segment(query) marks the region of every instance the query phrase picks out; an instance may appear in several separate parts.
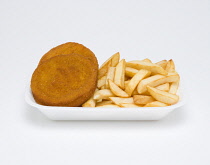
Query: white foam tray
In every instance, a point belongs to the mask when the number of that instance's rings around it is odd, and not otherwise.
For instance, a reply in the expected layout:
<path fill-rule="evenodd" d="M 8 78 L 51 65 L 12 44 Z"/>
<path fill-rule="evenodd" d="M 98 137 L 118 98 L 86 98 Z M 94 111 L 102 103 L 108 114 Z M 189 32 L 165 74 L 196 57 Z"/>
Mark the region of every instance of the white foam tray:
<path fill-rule="evenodd" d="M 161 119 L 177 108 L 178 108 L 184 105 L 184 101 L 183 96 L 182 94 L 178 103 L 170 106 L 164 107 L 150 107 L 128 108 L 99 108 L 77 107 L 64 107 L 48 106 L 44 106 L 36 103 L 31 92 L 31 90 L 29 86 L 25 94 L 25 99 L 27 103 L 33 107 L 38 109 L 40 111 L 51 120 L 159 120 Z"/>

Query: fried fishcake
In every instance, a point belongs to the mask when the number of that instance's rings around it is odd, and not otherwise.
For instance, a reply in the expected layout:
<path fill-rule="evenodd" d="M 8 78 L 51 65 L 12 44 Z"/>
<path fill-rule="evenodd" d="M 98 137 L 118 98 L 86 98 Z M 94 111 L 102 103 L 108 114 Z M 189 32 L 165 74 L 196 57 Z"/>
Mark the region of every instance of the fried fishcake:
<path fill-rule="evenodd" d="M 77 54 L 71 54 L 69 55 L 59 55 L 51 58 L 47 60 L 38 66 L 34 72 L 32 76 L 31 83 L 31 89 L 35 100 L 38 104 L 50 106 L 70 106 L 68 107 L 80 106 L 92 96 L 96 88 L 97 82 L 97 70 L 94 69 L 92 61 L 85 57 Z"/>
<path fill-rule="evenodd" d="M 88 58 L 89 59 L 94 63 L 94 68 L 95 66 L 98 70 L 98 63 L 97 58 L 96 58 L 94 53 L 89 49 L 83 45 L 78 43 L 72 42 L 69 42 L 62 44 L 53 48 L 50 50 L 45 54 L 44 54 L 40 60 L 39 64 L 43 63 L 45 61 L 50 58 L 55 56 L 60 55 L 72 54 L 72 53 L 81 55 Z"/>

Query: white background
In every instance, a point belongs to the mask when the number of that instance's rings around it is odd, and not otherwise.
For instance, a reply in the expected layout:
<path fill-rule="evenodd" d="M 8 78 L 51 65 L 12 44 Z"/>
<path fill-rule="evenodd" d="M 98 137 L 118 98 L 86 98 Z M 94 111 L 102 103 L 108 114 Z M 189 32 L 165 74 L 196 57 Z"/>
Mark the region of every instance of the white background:
<path fill-rule="evenodd" d="M 93 0 L 87 1 L 71 0 L 67 1 L 43 0 L 30 1 L 0 0 L 0 100 L 0 165 L 7 165 L 89 164 L 94 165 L 122 164 L 171 165 L 210 165 L 210 107 L 209 103 L 210 66 L 210 1 L 204 0 L 173 0 L 169 1 L 165 0 L 159 1 L 154 0 L 100 1 Z M 96 55 L 100 64 L 110 56 L 118 51 L 121 53 L 121 57 L 130 60 L 149 58 L 155 61 L 173 58 L 181 74 L 185 89 L 184 91 L 187 98 L 187 104 L 173 112 L 161 121 L 132 121 L 128 122 L 118 121 L 94 121 L 90 122 L 84 121 L 65 121 L 61 122 L 50 121 L 37 110 L 27 105 L 24 100 L 24 92 L 32 74 L 43 54 L 53 47 L 69 41 L 73 41 L 81 43 L 90 48 Z"/>

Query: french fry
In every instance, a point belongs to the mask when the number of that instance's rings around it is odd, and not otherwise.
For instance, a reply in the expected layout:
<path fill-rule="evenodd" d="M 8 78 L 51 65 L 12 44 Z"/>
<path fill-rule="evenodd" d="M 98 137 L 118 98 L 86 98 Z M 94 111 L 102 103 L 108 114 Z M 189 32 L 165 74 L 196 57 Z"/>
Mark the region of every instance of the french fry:
<path fill-rule="evenodd" d="M 111 65 L 111 67 L 115 67 L 118 63 L 120 58 L 120 55 L 118 51 L 117 53 L 116 53 L 113 55 L 107 60 L 103 63 L 99 69 L 98 73 L 98 77 L 99 79 L 105 75 L 108 71 L 108 69 Z"/>
<path fill-rule="evenodd" d="M 110 89 L 111 89 L 112 93 L 113 93 L 117 96 L 122 97 L 129 97 L 129 95 L 115 84 L 112 80 L 108 80 Z"/>
<path fill-rule="evenodd" d="M 96 103 L 96 106 L 100 106 L 109 104 L 113 104 L 113 102 L 109 100 L 110 101 L 103 100 L 105 101 L 103 101 Z"/>
<path fill-rule="evenodd" d="M 109 84 L 108 80 L 112 80 L 113 81 L 114 80 L 115 72 L 115 67 L 109 67 L 108 72 L 106 77 L 105 88 L 108 89 L 109 89 Z"/>
<path fill-rule="evenodd" d="M 138 61 L 131 61 L 126 63 L 126 67 L 131 67 L 137 69 L 137 70 L 144 69 L 151 71 L 154 75 L 155 74 L 167 75 L 167 71 L 165 70 L 160 66 L 156 64 L 150 63 L 152 62 Z"/>
<path fill-rule="evenodd" d="M 168 92 L 169 91 L 169 87 L 170 87 L 169 83 L 165 83 L 165 84 L 160 85 L 155 88 L 157 89 Z"/>
<path fill-rule="evenodd" d="M 128 93 L 129 96 L 131 96 L 134 90 L 140 81 L 146 77 L 148 77 L 151 73 L 150 71 L 143 69 L 142 69 L 138 71 L 135 75 L 129 82 L 125 89 L 125 92 Z"/>
<path fill-rule="evenodd" d="M 125 75 L 129 77 L 133 77 L 139 70 L 129 67 L 126 67 L 125 70 Z"/>
<path fill-rule="evenodd" d="M 179 81 L 171 83 L 169 91 L 169 93 L 174 94 L 176 94 L 179 86 Z"/>
<path fill-rule="evenodd" d="M 97 86 L 99 89 L 103 86 L 105 85 L 106 81 L 106 76 L 104 76 L 100 78 L 97 82 Z"/>
<path fill-rule="evenodd" d="M 126 87 L 130 81 L 131 80 L 128 80 L 124 82 L 125 87 L 126 89 Z"/>
<path fill-rule="evenodd" d="M 106 89 L 104 84 L 100 89 L 103 90 L 101 89 Z"/>
<path fill-rule="evenodd" d="M 108 104 L 104 105 L 100 105 L 95 107 L 101 107 L 99 108 L 103 107 L 101 108 L 105 107 L 103 108 L 111 107 L 120 108 L 120 106 L 113 104 Z"/>
<path fill-rule="evenodd" d="M 86 102 L 82 104 L 82 107 L 95 107 L 96 105 L 96 100 L 93 99 L 93 95 L 91 98 L 86 101 Z M 98 89 L 97 87 L 94 93 L 94 94 L 98 91 L 100 90 Z"/>
<path fill-rule="evenodd" d="M 120 104 L 121 107 L 128 108 L 138 108 L 143 106 L 139 105 L 138 105 L 130 103 L 124 103 Z"/>
<path fill-rule="evenodd" d="M 170 73 L 171 72 L 175 72 L 175 65 L 172 59 L 170 59 L 167 63 L 165 70 Z"/>
<path fill-rule="evenodd" d="M 146 92 L 147 90 L 147 85 L 148 85 L 153 82 L 155 82 L 160 79 L 164 78 L 166 76 L 160 75 L 155 75 L 144 79 L 141 81 L 140 82 L 137 87 L 137 90 L 139 94 L 142 94 Z"/>
<path fill-rule="evenodd" d="M 122 89 L 124 89 L 124 83 L 125 79 L 124 81 L 125 77 L 125 63 L 126 65 L 125 59 L 122 59 L 117 65 L 115 70 L 114 83 L 120 87 Z"/>
<path fill-rule="evenodd" d="M 148 86 L 147 85 L 148 91 L 151 95 L 153 97 L 158 101 L 162 102 L 166 104 L 174 104 L 178 102 L 179 100 L 179 96 L 166 92 L 162 91 L 152 87 Z"/>
<path fill-rule="evenodd" d="M 179 97 L 180 96 L 176 95 L 179 85 L 180 77 L 176 71 L 174 62 L 172 59 L 168 61 L 164 60 L 154 63 L 148 58 L 141 60 L 136 60 L 128 62 L 125 62 L 125 58 L 119 61 L 120 57 L 120 53 L 116 53 L 103 63 L 99 70 L 97 86 L 100 90 L 96 91 L 92 97 L 81 106 L 86 107 L 123 107 L 127 108 L 134 107 L 159 107 L 168 106 L 176 103 L 179 101 Z"/>
<path fill-rule="evenodd" d="M 96 102 L 93 98 L 92 96 L 89 100 L 87 100 L 83 105 L 82 103 L 82 107 L 95 107 L 96 103 Z"/>
<path fill-rule="evenodd" d="M 108 98 L 111 97 L 116 96 L 110 91 L 112 90 L 107 89 L 104 89 L 96 91 L 93 97 L 94 100 L 106 99 L 110 99 Z"/>
<path fill-rule="evenodd" d="M 167 104 L 157 101 L 155 101 L 153 102 L 148 103 L 143 107 L 162 107 L 169 106 Z"/>
<path fill-rule="evenodd" d="M 138 85 L 137 89 L 139 94 L 141 94 L 145 92 L 146 92 L 147 88 L 146 87 L 148 86 L 155 87 L 160 85 L 166 83 L 176 82 L 179 81 L 180 78 L 178 74 L 173 73 L 169 73 L 167 76 L 157 75 L 152 76 L 141 81 Z"/>
<path fill-rule="evenodd" d="M 139 94 L 137 90 L 137 88 L 135 88 L 131 96 L 138 95 Z"/>
<path fill-rule="evenodd" d="M 149 92 L 146 90 L 147 91 L 140 94 L 143 95 L 151 96 Z M 137 95 L 140 93 L 136 94 Z"/>
<path fill-rule="evenodd" d="M 143 60 L 141 61 L 143 61 L 152 63 L 153 62 L 149 59 L 147 58 Z"/>
<path fill-rule="evenodd" d="M 156 63 L 156 64 L 160 66 L 164 69 L 166 69 L 167 61 L 168 60 L 163 60 Z"/>
<path fill-rule="evenodd" d="M 111 101 L 115 104 L 121 106 L 119 105 L 125 103 L 129 103 L 133 104 L 134 103 L 133 98 L 134 97 L 127 98 L 113 97 L 109 97 Z"/>
<path fill-rule="evenodd" d="M 174 73 L 168 73 L 168 75 L 166 76 L 167 77 L 161 80 L 158 81 L 160 82 L 156 82 L 160 84 L 169 83 L 178 82 L 180 79 L 179 73 L 178 75 L 176 72 L 172 72 Z"/>
<path fill-rule="evenodd" d="M 134 95 L 133 97 L 135 105 L 136 104 L 145 104 L 155 101 L 155 100 L 152 96 L 142 95 Z"/>

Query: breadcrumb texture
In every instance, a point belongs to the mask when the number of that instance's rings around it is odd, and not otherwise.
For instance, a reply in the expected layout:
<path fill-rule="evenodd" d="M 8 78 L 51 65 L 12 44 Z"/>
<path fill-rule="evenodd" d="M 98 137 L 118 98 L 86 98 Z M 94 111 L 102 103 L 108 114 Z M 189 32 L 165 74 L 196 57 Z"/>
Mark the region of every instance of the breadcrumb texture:
<path fill-rule="evenodd" d="M 31 81 L 31 89 L 35 100 L 38 104 L 50 106 L 66 106 L 71 107 L 80 106 L 92 96 L 96 88 L 97 83 L 97 79 L 98 63 L 93 62 L 89 57 L 86 57 L 82 52 L 82 55 L 78 54 L 57 55 L 55 50 L 55 53 L 49 54 L 42 58 L 41 62 L 33 73 Z M 65 43 L 63 46 L 65 47 Z M 66 53 L 64 50 L 64 54 Z"/>
<path fill-rule="evenodd" d="M 82 55 L 83 56 L 87 58 L 93 62 L 94 64 L 93 66 L 97 68 L 98 70 L 98 62 L 96 57 L 94 53 L 88 48 L 81 44 L 73 42 L 69 42 L 62 44 L 55 47 L 50 50 L 45 54 L 44 54 L 40 60 L 39 64 L 41 64 L 47 60 L 58 55 L 76 54 Z"/>

